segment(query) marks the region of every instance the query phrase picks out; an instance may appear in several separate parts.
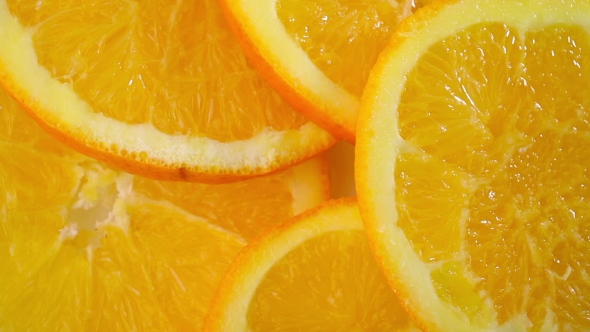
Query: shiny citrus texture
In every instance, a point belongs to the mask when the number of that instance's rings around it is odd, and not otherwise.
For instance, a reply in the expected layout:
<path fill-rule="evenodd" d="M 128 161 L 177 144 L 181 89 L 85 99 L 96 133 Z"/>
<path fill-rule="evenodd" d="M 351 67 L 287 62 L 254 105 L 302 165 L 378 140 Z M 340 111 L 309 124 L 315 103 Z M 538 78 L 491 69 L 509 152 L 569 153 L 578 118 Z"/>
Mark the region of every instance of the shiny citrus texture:
<path fill-rule="evenodd" d="M 402 19 L 430 1 L 396 0 L 337 0 L 306 1 L 290 0 L 222 0 L 228 18 L 245 50 L 261 73 L 281 95 L 297 109 L 337 136 L 352 142 L 355 138 L 356 122 L 360 98 L 370 70 L 394 29 Z"/>
<path fill-rule="evenodd" d="M 244 248 L 232 264 L 220 285 L 206 318 L 204 331 L 418 331 L 389 288 L 371 253 L 364 231 L 355 198 L 329 201 L 294 218 L 282 225 L 271 228 Z"/>
<path fill-rule="evenodd" d="M 217 284 L 236 253 L 265 226 L 278 223 L 325 200 L 329 197 L 325 160 L 316 158 L 284 172 L 231 184 L 214 185 L 156 181 L 121 172 L 71 150 L 50 137 L 33 122 L 4 91 L 0 92 L 0 331 L 198 331 Z"/>
<path fill-rule="evenodd" d="M 7 47 L 0 49 L 0 81 L 47 130 L 63 141 L 83 152 L 131 172 L 155 178 L 213 182 L 230 181 L 267 173 L 304 160 L 328 148 L 336 140 L 291 108 L 272 90 L 249 64 L 226 25 L 217 2 L 212 0 L 160 2 L 109 1 L 103 0 L 50 2 L 2 0 L 0 4 L 0 38 Z"/>
<path fill-rule="evenodd" d="M 446 331 L 506 330 L 579 331 L 590 329 L 590 228 L 589 219 L 590 177 L 590 97 L 590 4 L 585 1 L 501 1 L 468 0 L 443 2 L 418 12 L 402 25 L 375 68 L 363 101 L 357 150 L 357 188 L 362 214 L 376 254 L 398 295 L 407 303 L 410 312 L 426 329 Z"/>

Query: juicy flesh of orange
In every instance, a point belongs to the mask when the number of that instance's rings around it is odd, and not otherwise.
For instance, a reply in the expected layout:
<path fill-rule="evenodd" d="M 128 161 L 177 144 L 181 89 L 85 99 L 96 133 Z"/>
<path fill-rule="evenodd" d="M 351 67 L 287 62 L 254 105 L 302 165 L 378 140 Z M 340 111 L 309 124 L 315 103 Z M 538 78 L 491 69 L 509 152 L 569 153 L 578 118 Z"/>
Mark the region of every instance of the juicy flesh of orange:
<path fill-rule="evenodd" d="M 233 232 L 248 240 L 259 234 L 265 228 L 282 220 L 286 220 L 293 216 L 293 211 L 292 207 L 294 198 L 286 180 L 289 175 L 288 171 L 269 176 L 261 177 L 229 184 L 211 185 L 194 183 L 153 181 L 143 178 L 137 178 L 133 185 L 136 189 L 146 193 L 147 197 L 157 200 L 174 200 L 178 206 L 196 216 L 204 218 L 215 224 Z"/>
<path fill-rule="evenodd" d="M 59 81 L 71 84 L 76 92 L 91 105 L 94 111 L 127 123 L 149 123 L 165 133 L 208 137 L 222 142 L 249 138 L 267 128 L 282 130 L 297 128 L 306 122 L 303 116 L 288 107 L 251 67 L 226 26 L 217 2 L 212 0 L 181 0 L 168 2 L 150 1 L 143 2 L 94 0 L 90 1 L 8 1 L 9 8 L 22 24 L 32 29 L 34 46 L 40 63 Z"/>
<path fill-rule="evenodd" d="M 254 331 L 399 331 L 412 326 L 400 303 L 390 290 L 371 253 L 363 231 L 332 231 L 306 241 L 287 254 L 268 271 L 258 287 L 251 301 L 247 316 L 249 328 Z"/>
<path fill-rule="evenodd" d="M 399 131 L 405 142 L 397 161 L 395 175 L 398 222 L 423 260 L 432 266 L 432 276 L 441 296 L 464 310 L 475 313 L 482 293 L 491 300 L 501 324 L 522 313 L 538 328 L 547 320 L 578 331 L 590 328 L 590 222 L 590 158 L 587 152 L 590 142 L 590 35 L 578 26 L 556 25 L 522 32 L 508 26 L 490 23 L 473 26 L 432 46 L 422 57 L 408 77 L 399 108 Z M 455 282 L 458 275 L 465 279 L 463 284 Z"/>
<path fill-rule="evenodd" d="M 400 0 L 395 1 L 383 0 L 342 0 L 338 1 L 328 0 L 302 2 L 297 0 L 277 0 L 276 7 L 278 16 L 288 33 L 309 56 L 311 60 L 326 76 L 349 92 L 360 97 L 368 78 L 369 73 L 379 54 L 386 44 L 389 37 L 401 19 L 407 16 L 425 1 Z"/>
<path fill-rule="evenodd" d="M 223 273 L 245 241 L 238 236 L 221 228 L 227 226 L 245 237 L 254 235 L 253 218 L 285 218 L 291 216 L 293 200 L 289 187 L 279 174 L 263 178 L 219 186 L 190 183 L 167 183 L 136 177 L 106 167 L 65 147 L 42 131 L 4 91 L 0 91 L 0 230 L 0 330 L 15 331 L 40 330 L 134 330 L 185 331 L 198 330 L 216 285 Z M 275 197 L 264 202 L 260 192 L 272 193 Z"/>

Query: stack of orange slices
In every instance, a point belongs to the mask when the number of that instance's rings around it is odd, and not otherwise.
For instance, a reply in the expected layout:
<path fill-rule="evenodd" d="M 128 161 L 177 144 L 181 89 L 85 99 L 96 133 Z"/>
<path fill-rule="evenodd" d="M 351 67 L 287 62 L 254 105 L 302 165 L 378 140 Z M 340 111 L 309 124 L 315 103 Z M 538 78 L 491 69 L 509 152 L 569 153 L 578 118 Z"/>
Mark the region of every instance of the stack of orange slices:
<path fill-rule="evenodd" d="M 238 251 L 265 226 L 270 226 L 308 209 L 329 198 L 328 181 L 325 158 L 319 157 L 279 173 L 234 183 L 213 185 L 197 183 L 157 181 L 129 174 L 72 151 L 42 131 L 6 93 L 0 91 L 0 331 L 121 331 L 186 331 L 199 330 L 217 284 Z"/>
<path fill-rule="evenodd" d="M 165 3 L 121 0 L 62 1 L 0 0 L 0 291 L 0 331 L 590 331 L 590 156 L 590 0 L 178 0 Z"/>

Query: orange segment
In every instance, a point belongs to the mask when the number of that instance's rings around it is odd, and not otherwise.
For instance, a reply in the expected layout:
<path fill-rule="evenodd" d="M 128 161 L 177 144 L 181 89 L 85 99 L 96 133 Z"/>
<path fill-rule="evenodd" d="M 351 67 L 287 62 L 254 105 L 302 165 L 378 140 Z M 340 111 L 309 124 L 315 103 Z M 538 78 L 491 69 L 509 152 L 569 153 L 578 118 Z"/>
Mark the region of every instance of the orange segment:
<path fill-rule="evenodd" d="M 418 331 L 388 287 L 382 274 L 372 257 L 362 226 L 355 199 L 329 201 L 296 217 L 284 224 L 270 229 L 242 250 L 228 271 L 218 290 L 207 316 L 204 331 L 297 331 L 310 330 L 335 331 Z"/>
<path fill-rule="evenodd" d="M 234 235 L 223 230 L 217 229 L 199 219 L 188 215 L 183 211 L 176 211 L 168 206 L 161 207 L 147 203 L 129 207 L 131 235 L 116 227 L 107 230 L 108 237 L 102 241 L 102 248 L 98 248 L 93 256 L 94 288 L 92 295 L 94 308 L 105 307 L 102 311 L 107 319 L 102 319 L 94 315 L 88 318 L 87 326 L 96 326 L 97 330 L 114 329 L 150 329 L 156 326 L 162 330 L 198 330 L 220 276 L 245 242 Z M 105 303 L 114 303 L 106 308 Z"/>
<path fill-rule="evenodd" d="M 79 150 L 131 172 L 159 179 L 163 178 L 223 182 L 268 173 L 309 158 L 328 148 L 335 141 L 332 137 L 310 123 L 281 99 L 250 66 L 226 25 L 217 2 L 209 0 L 172 2 L 167 4 L 100 1 L 91 4 L 81 1 L 38 3 L 34 1 L 3 0 L 0 4 L 0 37 L 12 46 L 0 51 L 1 82 L 47 130 Z"/>
<path fill-rule="evenodd" d="M 336 1 L 297 1 L 289 0 L 271 1 L 224 0 L 223 4 L 228 18 L 246 53 L 261 73 L 280 94 L 297 109 L 338 137 L 354 142 L 359 101 L 370 70 L 391 34 L 401 20 L 429 1 L 344 0 Z"/>
<path fill-rule="evenodd" d="M 482 0 L 443 2 L 417 13 L 402 26 L 375 69 L 363 104 L 357 154 L 357 188 L 370 239 L 395 291 L 408 301 L 410 314 L 430 329 L 452 331 L 509 329 L 528 330 L 584 330 L 590 328 L 586 315 L 590 280 L 587 275 L 589 242 L 586 236 L 586 216 L 590 208 L 587 202 L 590 160 L 584 152 L 590 144 L 590 100 L 585 89 L 590 83 L 590 31 L 584 17 L 590 13 L 590 6 L 577 0 L 558 5 L 548 1 L 493 2 Z M 450 22 L 450 18 L 460 16 L 463 20 Z"/>
<path fill-rule="evenodd" d="M 3 296 L 0 300 L 0 310 L 1 326 L 5 329 L 14 331 L 32 329 L 42 329 L 51 327 L 55 330 L 62 329 L 84 329 L 84 316 L 90 308 L 88 283 L 91 281 L 89 265 L 83 254 L 72 246 L 67 246 L 59 250 L 52 250 L 51 252 L 35 253 L 39 255 L 44 255 L 45 261 L 36 270 L 29 270 L 32 266 L 28 265 L 19 267 L 28 270 L 25 275 L 18 275 L 11 269 L 5 269 L 3 260 L 3 282 L 8 279 Z M 54 249 L 49 246 L 43 249 Z M 32 319 L 36 321 L 31 324 Z"/>
<path fill-rule="evenodd" d="M 279 173 L 231 184 L 215 185 L 163 182 L 139 177 L 111 168 L 67 148 L 43 132 L 4 91 L 0 90 L 0 177 L 0 321 L 1 331 L 54 330 L 123 330 L 198 331 L 217 285 L 236 253 L 247 243 L 246 238 L 257 235 L 264 226 L 278 223 L 329 198 L 329 186 L 325 160 L 319 157 Z M 191 205 L 201 197 L 200 204 Z"/>
<path fill-rule="evenodd" d="M 261 177 L 229 184 L 212 185 L 193 183 L 156 181 L 139 177 L 134 180 L 134 190 L 141 193 L 150 199 L 175 201 L 178 206 L 194 215 L 207 219 L 208 221 L 237 234 L 248 240 L 261 232 L 265 228 L 282 220 L 287 220 L 290 216 L 300 213 L 330 197 L 329 182 L 327 178 L 327 166 L 324 158 L 315 158 L 305 163 L 271 176 Z M 240 199 L 236 199 L 236 195 L 240 195 Z"/>

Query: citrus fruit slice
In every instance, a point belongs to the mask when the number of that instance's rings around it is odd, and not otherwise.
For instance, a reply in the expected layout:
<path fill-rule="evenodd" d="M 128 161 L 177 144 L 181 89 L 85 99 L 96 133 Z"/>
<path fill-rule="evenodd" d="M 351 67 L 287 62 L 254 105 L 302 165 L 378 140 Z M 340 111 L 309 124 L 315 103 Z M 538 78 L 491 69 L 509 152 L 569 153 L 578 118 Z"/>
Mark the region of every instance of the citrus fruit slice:
<path fill-rule="evenodd" d="M 359 101 L 370 70 L 394 29 L 400 20 L 428 1 L 398 0 L 333 0 L 310 1 L 288 0 L 222 0 L 227 18 L 241 43 L 244 50 L 261 73 L 279 93 L 297 109 L 338 137 L 354 142 Z"/>
<path fill-rule="evenodd" d="M 590 3 L 586 1 L 517 0 L 509 1 L 466 0 L 437 2 L 418 11 L 400 26 L 370 76 L 361 107 L 355 169 L 360 207 L 372 246 L 391 283 L 411 314 L 427 329 L 441 331 L 515 330 L 548 331 L 580 331 L 590 329 L 590 236 L 588 219 L 590 190 L 590 160 L 586 151 L 590 145 Z"/>
<path fill-rule="evenodd" d="M 0 331 L 198 331 L 217 284 L 239 249 L 265 225 L 276 224 L 329 198 L 325 161 L 318 157 L 293 168 L 271 175 L 229 184 L 171 183 L 152 180 L 121 172 L 73 151 L 50 137 L 33 122 L 4 91 L 0 91 Z"/>
<path fill-rule="evenodd" d="M 51 2 L 0 0 L 0 39 L 4 45 L 0 50 L 0 81 L 9 91 L 47 131 L 78 150 L 126 171 L 152 178 L 212 182 L 230 181 L 268 173 L 305 160 L 327 149 L 336 140 L 288 106 L 248 64 L 244 55 L 226 25 L 217 2 L 212 0 L 182 1 L 161 3 L 100 0 L 90 3 L 82 1 Z"/>
<path fill-rule="evenodd" d="M 347 198 L 338 200 L 332 200 L 295 217 L 285 224 L 273 227 L 251 242 L 238 254 L 221 283 L 206 317 L 204 331 L 418 331 L 391 290 L 371 254 L 355 199 Z"/>

